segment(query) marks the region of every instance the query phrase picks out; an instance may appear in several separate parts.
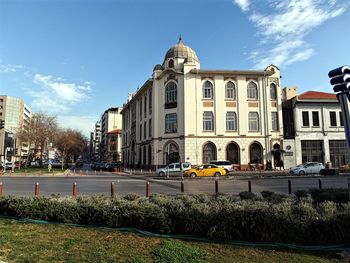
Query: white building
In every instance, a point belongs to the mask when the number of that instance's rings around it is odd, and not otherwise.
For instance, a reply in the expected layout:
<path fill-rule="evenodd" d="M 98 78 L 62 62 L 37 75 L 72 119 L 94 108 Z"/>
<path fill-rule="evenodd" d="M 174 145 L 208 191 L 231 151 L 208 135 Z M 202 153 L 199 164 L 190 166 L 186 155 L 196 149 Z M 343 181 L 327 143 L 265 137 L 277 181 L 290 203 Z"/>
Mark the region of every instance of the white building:
<path fill-rule="evenodd" d="M 100 144 L 99 146 L 100 156 L 103 161 L 115 162 L 120 160 L 121 152 L 121 133 L 122 121 L 121 108 L 109 108 L 102 114 L 100 124 Z"/>
<path fill-rule="evenodd" d="M 280 154 L 273 156 L 272 150 L 280 149 L 283 137 L 280 71 L 276 66 L 270 65 L 264 70 L 202 70 L 197 55 L 190 47 L 186 46 L 180 38 L 178 43 L 167 51 L 162 65 L 155 65 L 151 78 L 127 101 L 122 110 L 123 120 L 123 160 L 125 165 L 152 168 L 177 161 L 188 161 L 194 164 L 206 163 L 212 160 L 229 160 L 239 168 L 245 169 L 248 163 L 257 163 L 264 164 L 273 158 L 280 158 Z"/>
<path fill-rule="evenodd" d="M 297 87 L 292 87 L 283 89 L 284 96 L 286 100 L 283 104 L 283 117 L 285 137 L 283 147 L 284 151 L 284 163 L 286 168 L 305 162 L 316 162 L 329 163 L 334 167 L 338 167 L 343 164 L 347 163 L 347 148 L 345 135 L 342 116 L 341 107 L 337 99 L 335 94 L 322 92 L 310 91 L 297 95 Z"/>

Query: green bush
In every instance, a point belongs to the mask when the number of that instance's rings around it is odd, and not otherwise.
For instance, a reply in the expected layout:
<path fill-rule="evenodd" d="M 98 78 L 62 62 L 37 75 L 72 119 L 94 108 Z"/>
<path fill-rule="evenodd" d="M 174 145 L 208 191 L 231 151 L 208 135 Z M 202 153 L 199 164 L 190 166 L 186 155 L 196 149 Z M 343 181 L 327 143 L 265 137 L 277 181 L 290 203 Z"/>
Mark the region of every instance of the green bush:
<path fill-rule="evenodd" d="M 298 198 L 296 199 L 301 200 L 303 198 L 307 198 L 308 196 L 308 191 L 306 190 L 298 190 L 294 192 L 294 195 Z"/>
<path fill-rule="evenodd" d="M 327 201 L 332 201 L 336 203 L 344 203 L 349 202 L 349 193 L 348 189 L 342 188 L 343 189 L 327 188 L 321 189 L 315 188 L 313 188 L 309 190 L 310 195 L 311 195 L 313 200 L 315 203 L 319 203 Z"/>
<path fill-rule="evenodd" d="M 270 202 L 274 203 L 278 203 L 283 201 L 284 199 L 289 198 L 289 197 L 282 194 L 278 194 L 271 191 L 262 191 L 261 194 L 264 199 Z"/>
<path fill-rule="evenodd" d="M 248 191 L 243 191 L 245 192 L 241 192 L 240 191 L 239 196 L 242 200 L 258 200 L 260 199 L 257 195 L 253 193 Z"/>
<path fill-rule="evenodd" d="M 318 244 L 350 243 L 350 203 L 339 204 L 329 201 L 321 203 L 315 203 L 308 199 L 303 199 L 298 202 L 290 198 L 282 198 L 279 202 L 264 200 L 237 200 L 232 196 L 220 194 L 214 197 L 201 195 L 196 196 L 182 195 L 173 196 L 153 195 L 149 198 L 129 195 L 125 198 L 109 198 L 101 196 L 72 198 L 48 197 L 31 198 L 4 196 L 0 197 L 0 215 L 51 221 L 57 222 L 115 227 L 131 227 L 158 233 L 173 234 L 187 234 L 223 240 L 231 239 L 249 241 Z M 270 200 L 271 198 L 275 195 L 269 195 Z"/>

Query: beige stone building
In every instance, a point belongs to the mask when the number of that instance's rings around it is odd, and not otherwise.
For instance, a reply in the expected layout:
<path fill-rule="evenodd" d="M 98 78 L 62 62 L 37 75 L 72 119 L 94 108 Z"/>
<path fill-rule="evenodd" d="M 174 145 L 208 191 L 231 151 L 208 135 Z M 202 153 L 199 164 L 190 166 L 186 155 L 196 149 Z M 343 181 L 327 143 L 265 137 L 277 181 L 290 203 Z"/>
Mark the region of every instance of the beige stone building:
<path fill-rule="evenodd" d="M 245 169 L 248 163 L 266 164 L 267 159 L 273 162 L 273 158 L 280 158 L 280 152 L 283 136 L 280 72 L 276 66 L 270 65 L 264 70 L 212 70 L 200 69 L 200 62 L 195 52 L 180 39 L 177 44 L 167 51 L 163 63 L 155 66 L 151 78 L 147 80 L 140 89 L 128 99 L 122 110 L 123 122 L 123 161 L 125 165 L 143 168 L 153 168 L 177 161 L 186 161 L 196 164 L 206 163 L 212 160 L 229 160 L 240 169 Z"/>

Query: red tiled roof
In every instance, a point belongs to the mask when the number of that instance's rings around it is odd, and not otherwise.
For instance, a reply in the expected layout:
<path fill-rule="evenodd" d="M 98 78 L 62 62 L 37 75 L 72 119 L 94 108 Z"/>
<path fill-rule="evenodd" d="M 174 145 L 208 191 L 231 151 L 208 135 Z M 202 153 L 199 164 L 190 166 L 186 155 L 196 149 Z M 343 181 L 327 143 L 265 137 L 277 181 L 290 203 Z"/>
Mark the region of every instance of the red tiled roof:
<path fill-rule="evenodd" d="M 337 99 L 336 94 L 332 93 L 321 92 L 315 91 L 308 91 L 306 92 L 305 92 L 300 95 L 298 95 L 298 99 L 301 100 L 305 100 L 312 99 L 310 100 L 325 99 Z"/>

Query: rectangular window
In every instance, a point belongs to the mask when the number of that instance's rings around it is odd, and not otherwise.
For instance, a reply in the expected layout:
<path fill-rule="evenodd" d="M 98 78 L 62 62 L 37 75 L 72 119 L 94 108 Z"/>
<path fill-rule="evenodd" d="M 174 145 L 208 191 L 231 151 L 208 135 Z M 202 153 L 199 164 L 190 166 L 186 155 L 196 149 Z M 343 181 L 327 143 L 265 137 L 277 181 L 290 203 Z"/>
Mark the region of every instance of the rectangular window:
<path fill-rule="evenodd" d="M 277 112 L 273 112 L 271 113 L 272 123 L 272 130 L 274 131 L 278 131 L 278 114 Z"/>
<path fill-rule="evenodd" d="M 145 121 L 144 126 L 144 139 L 146 139 L 147 123 Z"/>
<path fill-rule="evenodd" d="M 226 115 L 226 130 L 229 131 L 235 131 L 237 130 L 236 113 L 234 112 L 227 112 Z"/>
<path fill-rule="evenodd" d="M 340 126 L 344 126 L 343 121 L 343 117 L 342 112 L 339 112 L 339 114 Z"/>
<path fill-rule="evenodd" d="M 213 131 L 214 129 L 214 120 L 213 113 L 211 112 L 204 112 L 203 115 L 203 130 L 206 131 Z"/>
<path fill-rule="evenodd" d="M 319 115 L 317 111 L 314 111 L 312 112 L 313 126 L 320 126 L 319 123 Z"/>
<path fill-rule="evenodd" d="M 334 127 L 337 126 L 336 116 L 336 112 L 332 112 L 334 111 L 330 112 L 330 126 Z"/>
<path fill-rule="evenodd" d="M 171 114 L 166 114 L 165 119 L 165 133 L 176 133 L 177 131 L 177 114 L 175 113 L 169 113 Z"/>
<path fill-rule="evenodd" d="M 152 137 L 152 121 L 150 118 L 149 123 L 149 137 Z"/>
<path fill-rule="evenodd" d="M 139 139 L 142 140 L 142 123 L 140 126 L 140 131 L 139 129 L 140 134 L 139 135 Z"/>
<path fill-rule="evenodd" d="M 248 117 L 249 125 L 249 131 L 259 131 L 259 116 L 257 112 L 250 112 Z"/>
<path fill-rule="evenodd" d="M 143 109 L 142 104 L 142 98 L 139 103 L 139 110 L 140 114 L 138 115 L 140 115 L 140 119 L 142 119 L 142 113 Z"/>
<path fill-rule="evenodd" d="M 305 111 L 303 111 L 302 114 L 303 126 L 305 127 L 309 127 L 309 113 Z"/>
<path fill-rule="evenodd" d="M 144 98 L 144 116 L 146 119 L 147 113 L 147 93 Z"/>
<path fill-rule="evenodd" d="M 153 113 L 152 112 L 152 91 L 150 91 L 149 94 L 149 114 Z"/>

